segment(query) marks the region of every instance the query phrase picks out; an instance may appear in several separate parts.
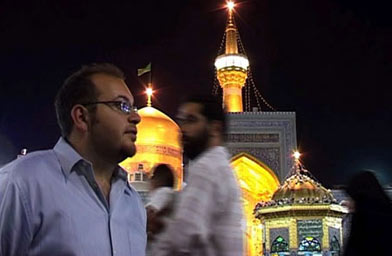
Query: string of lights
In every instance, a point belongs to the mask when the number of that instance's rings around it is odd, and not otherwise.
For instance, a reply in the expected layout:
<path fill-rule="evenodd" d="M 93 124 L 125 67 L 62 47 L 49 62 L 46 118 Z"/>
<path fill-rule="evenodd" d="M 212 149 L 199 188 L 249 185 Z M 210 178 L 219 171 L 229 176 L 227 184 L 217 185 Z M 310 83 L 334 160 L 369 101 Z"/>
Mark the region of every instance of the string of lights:
<path fill-rule="evenodd" d="M 217 71 L 215 67 L 214 75 L 214 79 L 212 91 L 212 95 L 217 96 L 219 93 L 219 82 L 217 78 Z"/>
<path fill-rule="evenodd" d="M 250 112 L 251 111 L 250 96 L 250 90 L 249 86 L 245 86 L 245 105 L 246 111 Z"/>
<path fill-rule="evenodd" d="M 212 90 L 212 94 L 215 96 L 217 96 L 219 93 L 219 89 L 220 87 L 219 82 L 217 78 L 217 70 L 215 67 L 214 77 L 214 81 Z M 217 56 L 223 54 L 225 42 L 226 34 L 226 30 L 223 34 L 223 36 L 220 45 Z"/>
<path fill-rule="evenodd" d="M 252 85 L 254 92 L 255 97 L 257 102 L 260 102 L 259 101 L 259 99 L 270 109 L 273 111 L 276 111 L 276 109 L 270 105 L 262 95 L 257 88 L 253 79 L 252 70 L 251 72 L 250 66 L 248 70 L 248 74 L 247 85 L 248 83 L 248 82 Z M 261 109 L 259 103 L 258 103 L 258 106 L 261 111 Z"/>
<path fill-rule="evenodd" d="M 270 104 L 267 101 L 262 95 L 257 88 L 254 81 L 250 65 L 248 68 L 248 77 L 246 82 L 245 87 L 249 86 L 249 82 L 250 83 L 253 89 L 253 93 L 255 97 L 258 107 L 259 110 L 263 109 L 261 107 L 260 100 L 270 109 L 274 111 L 276 111 L 276 109 Z M 237 29 L 237 42 L 239 46 L 239 52 L 245 55 L 247 55 L 244 47 L 239 33 Z M 245 103 L 247 107 L 249 104 L 249 112 L 250 110 L 250 104 L 251 98 L 250 96 L 245 98 Z"/>

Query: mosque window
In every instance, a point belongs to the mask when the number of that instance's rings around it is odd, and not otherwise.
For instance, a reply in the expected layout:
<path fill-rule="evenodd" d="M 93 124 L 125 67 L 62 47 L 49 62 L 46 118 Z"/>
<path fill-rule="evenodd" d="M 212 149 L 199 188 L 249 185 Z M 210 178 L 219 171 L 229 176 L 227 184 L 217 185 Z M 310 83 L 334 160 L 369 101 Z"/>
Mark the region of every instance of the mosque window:
<path fill-rule="evenodd" d="M 289 249 L 288 244 L 283 237 L 279 236 L 273 241 L 271 248 L 271 253 L 288 252 L 289 252 Z"/>
<path fill-rule="evenodd" d="M 336 256 L 340 255 L 340 244 L 338 238 L 334 235 L 330 241 L 330 247 L 331 255 L 335 256 L 336 254 Z"/>
<path fill-rule="evenodd" d="M 146 173 L 143 173 L 142 176 L 142 180 L 144 181 L 148 181 L 148 177 Z"/>
<path fill-rule="evenodd" d="M 315 238 L 311 237 L 307 237 L 301 241 L 299 247 L 299 251 L 308 252 L 319 252 L 321 251 L 321 247 L 320 242 Z"/>
<path fill-rule="evenodd" d="M 142 174 L 140 172 L 136 172 L 135 175 L 135 181 L 142 181 Z"/>

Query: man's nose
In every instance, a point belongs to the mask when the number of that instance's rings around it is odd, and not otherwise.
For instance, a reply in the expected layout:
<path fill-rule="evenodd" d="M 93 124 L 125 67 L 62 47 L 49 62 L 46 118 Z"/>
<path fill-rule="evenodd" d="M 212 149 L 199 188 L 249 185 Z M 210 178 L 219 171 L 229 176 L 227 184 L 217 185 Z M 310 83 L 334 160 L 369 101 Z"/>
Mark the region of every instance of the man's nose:
<path fill-rule="evenodd" d="M 128 117 L 128 121 L 131 123 L 138 124 L 141 120 L 141 119 L 140 115 L 136 112 L 131 112 L 133 113 L 130 113 Z"/>

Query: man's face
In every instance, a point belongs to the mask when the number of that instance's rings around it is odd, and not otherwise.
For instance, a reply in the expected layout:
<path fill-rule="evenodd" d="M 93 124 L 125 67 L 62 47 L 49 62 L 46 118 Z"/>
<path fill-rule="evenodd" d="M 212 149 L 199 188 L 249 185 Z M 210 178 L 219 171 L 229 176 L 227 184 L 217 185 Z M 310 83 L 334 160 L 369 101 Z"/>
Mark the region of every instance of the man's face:
<path fill-rule="evenodd" d="M 121 111 L 118 104 L 96 104 L 96 110 L 90 123 L 89 136 L 89 142 L 96 152 L 110 158 L 115 159 L 119 162 L 123 160 L 127 157 L 133 156 L 136 152 L 136 148 L 135 144 L 137 132 L 136 126 L 140 121 L 140 117 L 135 111 L 128 114 Z M 92 82 L 95 84 L 95 88 L 98 96 L 97 101 L 115 101 L 126 102 L 133 107 L 134 101 L 133 96 L 123 80 L 106 74 L 96 74 L 91 77 Z"/>
<path fill-rule="evenodd" d="M 209 140 L 208 121 L 205 116 L 201 114 L 202 107 L 200 104 L 188 102 L 180 106 L 177 116 L 177 121 L 180 127 L 182 133 L 181 137 L 181 141 L 183 146 L 184 153 L 188 158 L 193 159 L 206 149 L 208 145 Z"/>

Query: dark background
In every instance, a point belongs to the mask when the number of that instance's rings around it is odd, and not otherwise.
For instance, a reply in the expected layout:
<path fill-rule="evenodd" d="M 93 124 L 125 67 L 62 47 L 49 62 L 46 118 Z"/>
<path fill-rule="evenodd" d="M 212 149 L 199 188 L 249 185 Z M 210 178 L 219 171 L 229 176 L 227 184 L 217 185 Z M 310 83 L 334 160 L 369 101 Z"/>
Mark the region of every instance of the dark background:
<path fill-rule="evenodd" d="M 136 96 L 139 107 L 145 105 L 143 82 L 136 75 L 136 70 L 152 62 L 154 86 L 157 92 L 152 104 L 173 117 L 180 97 L 189 92 L 209 93 L 212 89 L 214 78 L 214 60 L 217 55 L 224 30 L 227 13 L 223 7 L 224 1 L 191 0 L 167 1 L 84 1 L 76 0 L 14 1 L 6 0 L 0 4 L 0 165 L 12 160 L 24 146 L 30 151 L 52 147 L 59 137 L 53 106 L 53 98 L 64 79 L 83 64 L 105 61 L 114 63 L 124 70 L 128 78 L 127 82 Z M 237 2 L 235 19 L 249 58 L 257 87 L 270 104 L 280 111 L 295 111 L 297 115 L 297 139 L 299 148 L 303 153 L 303 163 L 326 187 L 344 183 L 350 175 L 362 168 L 370 168 L 377 172 L 382 183 L 392 183 L 391 130 L 392 126 L 390 92 L 392 81 L 392 22 L 391 9 L 387 1 L 324 0 L 318 1 L 249 0 Z"/>

